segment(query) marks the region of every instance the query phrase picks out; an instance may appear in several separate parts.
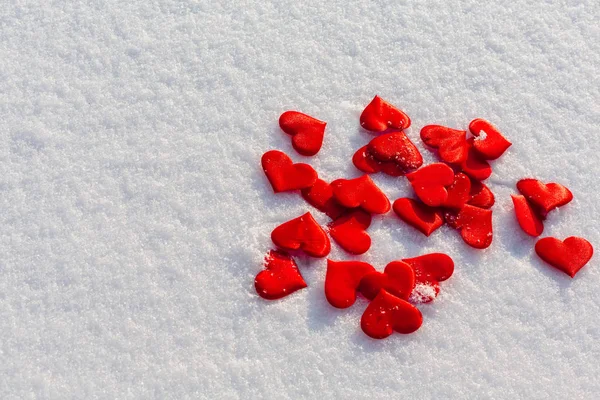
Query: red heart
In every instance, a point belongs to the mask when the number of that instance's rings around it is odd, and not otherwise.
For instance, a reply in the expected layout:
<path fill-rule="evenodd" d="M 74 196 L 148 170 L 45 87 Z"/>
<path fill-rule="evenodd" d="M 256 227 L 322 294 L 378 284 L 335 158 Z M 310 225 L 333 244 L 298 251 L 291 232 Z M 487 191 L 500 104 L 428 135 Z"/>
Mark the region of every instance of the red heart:
<path fill-rule="evenodd" d="M 474 206 L 482 208 L 490 208 L 494 205 L 495 201 L 494 195 L 488 187 L 484 184 L 476 180 L 471 180 L 470 200 L 466 203 Z"/>
<path fill-rule="evenodd" d="M 427 236 L 437 229 L 442 226 L 444 221 L 440 210 L 432 208 L 412 199 L 406 198 L 399 198 L 394 202 L 393 207 L 394 212 L 405 222 L 414 227 Z"/>
<path fill-rule="evenodd" d="M 405 170 L 399 165 L 394 162 L 383 162 L 376 159 L 368 152 L 367 147 L 369 146 L 362 146 L 354 155 L 352 159 L 354 165 L 360 170 L 366 173 L 372 173 L 383 172 L 388 175 L 396 177 L 405 175 Z"/>
<path fill-rule="evenodd" d="M 306 156 L 313 156 L 319 151 L 322 145 L 326 123 L 310 116 L 296 111 L 286 111 L 279 117 L 279 125 L 284 132 L 292 136 L 292 144 L 294 148 L 299 153 Z"/>
<path fill-rule="evenodd" d="M 409 298 L 412 291 L 415 285 L 415 274 L 411 266 L 402 261 L 393 261 L 386 265 L 383 273 L 376 271 L 371 272 L 365 275 L 361 281 L 358 289 L 367 299 L 372 300 L 377 296 L 381 289 L 385 289 L 387 292 L 405 300 Z"/>
<path fill-rule="evenodd" d="M 469 150 L 467 154 L 467 158 L 460 166 L 461 170 L 472 178 L 476 180 L 482 181 L 486 179 L 491 175 L 492 171 L 490 164 L 479 156 L 479 155 L 474 149 L 473 145 L 474 139 L 470 137 L 467 141 L 469 146 Z"/>
<path fill-rule="evenodd" d="M 577 237 L 569 237 L 562 242 L 558 239 L 551 237 L 546 237 L 538 241 L 535 246 L 535 250 L 539 257 L 552 266 L 564 272 L 573 278 L 582 267 L 586 265 L 593 255 L 593 247 L 587 240 Z"/>
<path fill-rule="evenodd" d="M 317 173 L 310 165 L 302 163 L 294 164 L 290 158 L 282 151 L 272 150 L 265 153 L 261 158 L 262 167 L 267 177 L 273 188 L 275 193 L 286 191 L 302 189 L 312 186 L 317 179 Z"/>
<path fill-rule="evenodd" d="M 339 204 L 333 197 L 333 192 L 330 185 L 323 180 L 318 179 L 312 187 L 306 188 L 301 191 L 302 196 L 309 204 L 328 215 L 330 218 L 335 219 L 342 215 L 347 210 Z"/>
<path fill-rule="evenodd" d="M 410 118 L 406 114 L 389 103 L 380 98 L 379 96 L 375 96 L 373 100 L 366 107 L 363 111 L 360 117 L 360 123 L 363 128 L 370 131 L 379 132 L 387 130 L 388 128 L 405 129 L 409 127 L 411 123 Z"/>
<path fill-rule="evenodd" d="M 401 170 L 406 173 L 418 168 L 423 164 L 423 159 L 419 151 L 406 135 L 404 132 L 391 132 L 379 136 L 370 141 L 367 146 L 367 150 L 370 155 L 377 160 L 384 162 L 393 162 L 398 165 Z"/>
<path fill-rule="evenodd" d="M 441 163 L 435 163 L 426 166 L 418 170 L 407 175 L 407 177 L 419 199 L 428 206 L 435 207 L 443 205 L 446 201 L 448 197 L 447 187 L 453 184 L 454 180 L 454 171 L 448 165 Z"/>
<path fill-rule="evenodd" d="M 331 305 L 337 308 L 347 308 L 354 304 L 356 298 L 358 286 L 365 275 L 376 270 L 371 265 L 363 262 L 353 261 L 336 261 L 328 260 L 327 267 L 327 271 L 325 281 L 325 294 L 328 301 Z"/>
<path fill-rule="evenodd" d="M 465 205 L 457 214 L 450 213 L 446 213 L 446 222 L 451 226 L 460 230 L 461 238 L 470 246 L 479 249 L 483 249 L 489 247 L 493 240 L 492 221 L 492 211 L 488 209 L 484 209 L 469 205 Z"/>
<path fill-rule="evenodd" d="M 542 221 L 537 212 L 529 203 L 524 196 L 518 195 L 511 195 L 513 202 L 516 216 L 519 224 L 523 231 L 529 235 L 535 237 L 539 236 L 542 234 L 544 227 Z"/>
<path fill-rule="evenodd" d="M 474 148 L 481 157 L 487 160 L 493 160 L 498 158 L 512 145 L 499 131 L 494 125 L 482 119 L 474 119 L 469 125 L 470 132 L 476 137 L 474 141 Z"/>
<path fill-rule="evenodd" d="M 330 253 L 330 242 L 326 233 L 314 219 L 309 212 L 299 217 L 291 220 L 275 228 L 272 232 L 271 237 L 274 244 L 279 247 L 286 250 L 296 250 L 301 249 L 307 254 L 314 257 L 323 257 Z"/>
<path fill-rule="evenodd" d="M 355 179 L 339 179 L 332 182 L 331 185 L 334 197 L 342 206 L 349 208 L 354 208 L 361 207 L 366 211 L 373 214 L 383 214 L 389 211 L 390 207 L 390 203 L 387 197 L 375 184 L 367 174 Z"/>
<path fill-rule="evenodd" d="M 418 257 L 402 260 L 413 268 L 415 275 L 415 287 L 410 297 L 410 301 L 414 303 L 427 303 L 433 301 L 440 291 L 439 282 L 447 280 L 454 273 L 454 263 L 451 257 L 445 254 L 439 253 L 432 253 Z"/>
<path fill-rule="evenodd" d="M 567 188 L 560 184 L 554 183 L 545 184 L 535 179 L 521 179 L 517 184 L 517 189 L 534 205 L 540 208 L 543 212 L 542 216 L 545 217 L 545 214 L 556 208 L 567 204 L 573 199 L 573 195 Z"/>
<path fill-rule="evenodd" d="M 361 327 L 364 333 L 375 339 L 382 339 L 388 337 L 395 331 L 404 334 L 411 333 L 419 329 L 422 324 L 422 314 L 416 307 L 404 300 L 390 294 L 384 290 L 382 290 L 368 306 L 364 312 L 361 319 Z"/>
<path fill-rule="evenodd" d="M 424 143 L 429 146 L 438 149 L 439 155 L 443 161 L 454 164 L 460 164 L 466 160 L 469 148 L 466 137 L 466 131 L 453 129 L 438 125 L 427 125 L 421 129 L 420 136 Z"/>
<path fill-rule="evenodd" d="M 462 173 L 459 173 L 454 176 L 454 181 L 451 186 L 448 187 L 447 191 L 448 195 L 446 200 L 443 204 L 443 207 L 457 209 L 461 208 L 468 202 L 471 197 L 470 193 L 471 187 L 471 182 L 470 178 L 466 175 Z"/>
<path fill-rule="evenodd" d="M 274 300 L 284 297 L 296 291 L 308 286 L 302 277 L 294 260 L 286 253 L 274 250 L 271 250 L 265 258 L 265 270 L 258 273 L 255 279 L 255 288 L 258 294 L 265 299 Z"/>
<path fill-rule="evenodd" d="M 371 225 L 371 215 L 360 209 L 356 209 L 348 212 L 337 219 L 330 224 L 329 232 L 332 238 L 345 250 L 353 254 L 364 254 L 370 247 L 371 243 L 371 239 L 366 230 Z"/>

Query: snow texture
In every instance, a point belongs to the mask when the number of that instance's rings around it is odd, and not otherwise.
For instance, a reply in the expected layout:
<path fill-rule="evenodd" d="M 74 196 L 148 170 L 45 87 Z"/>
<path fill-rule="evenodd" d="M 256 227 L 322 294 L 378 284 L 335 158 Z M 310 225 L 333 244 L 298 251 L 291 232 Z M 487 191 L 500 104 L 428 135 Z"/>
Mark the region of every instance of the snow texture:
<path fill-rule="evenodd" d="M 528 177 L 565 184 L 575 194 L 575 201 L 548 216 L 544 236 L 583 236 L 599 249 L 600 125 L 600 3 L 596 0 L 415 1 L 181 0 L 99 0 L 55 1 L 3 0 L 0 10 L 0 398 L 211 399 L 381 399 L 596 399 L 600 390 L 600 267 L 596 257 L 573 279 L 544 265 L 533 253 L 534 241 L 518 229 L 510 197 L 519 178 Z M 381 269 L 391 260 L 442 251 L 454 257 L 456 270 L 433 303 L 421 305 L 425 323 L 415 334 L 374 341 L 362 334 L 358 322 L 367 302 L 360 300 L 349 310 L 336 310 L 326 303 L 323 291 L 325 259 L 296 258 L 309 287 L 280 301 L 266 302 L 255 294 L 252 281 L 270 247 L 270 232 L 277 225 L 310 210 L 321 224 L 328 220 L 294 193 L 274 194 L 260 168 L 260 156 L 269 149 L 282 149 L 296 161 L 311 163 L 325 180 L 360 176 L 350 162 L 353 152 L 374 137 L 359 128 L 359 113 L 375 94 L 404 109 L 414 121 L 407 133 L 431 163 L 436 157 L 417 139 L 421 126 L 434 123 L 464 129 L 473 118 L 489 119 L 515 144 L 493 165 L 494 173 L 488 182 L 498 199 L 494 209 L 495 239 L 485 252 L 467 247 L 454 230 L 444 227 L 427 238 L 392 215 L 376 216 L 370 229 L 374 245 L 366 255 L 352 258 L 333 244 L 331 259 L 363 259 Z M 328 122 L 323 149 L 316 157 L 300 157 L 276 124 L 280 113 L 293 108 Z M 412 193 L 405 178 L 373 177 L 392 200 Z"/>

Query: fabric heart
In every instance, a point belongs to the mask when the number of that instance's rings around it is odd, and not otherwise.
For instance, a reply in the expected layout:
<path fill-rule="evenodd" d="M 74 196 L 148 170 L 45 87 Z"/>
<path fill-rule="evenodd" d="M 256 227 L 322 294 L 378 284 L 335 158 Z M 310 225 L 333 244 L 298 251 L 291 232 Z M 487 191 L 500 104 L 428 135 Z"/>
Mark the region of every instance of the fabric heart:
<path fill-rule="evenodd" d="M 455 209 L 460 209 L 469 201 L 471 197 L 470 193 L 471 187 L 471 182 L 470 178 L 466 175 L 462 173 L 459 173 L 454 176 L 454 182 L 447 189 L 447 193 L 448 193 L 446 201 L 442 205 L 443 207 Z"/>
<path fill-rule="evenodd" d="M 554 183 L 545 184 L 535 179 L 521 179 L 517 184 L 517 188 L 526 198 L 530 202 L 535 206 L 537 206 L 543 212 L 541 217 L 545 217 L 545 214 L 556 208 L 567 204 L 573 199 L 573 195 L 567 188 L 560 184 Z"/>
<path fill-rule="evenodd" d="M 466 131 L 462 130 L 457 130 L 438 125 L 427 125 L 421 129 L 420 136 L 424 143 L 430 147 L 438 149 L 439 155 L 442 160 L 448 163 L 455 164 L 461 164 L 466 160 L 469 148 L 466 137 Z"/>
<path fill-rule="evenodd" d="M 282 151 L 272 150 L 265 153 L 261 158 L 262 167 L 267 177 L 273 188 L 275 193 L 286 191 L 302 189 L 313 186 L 317 179 L 317 173 L 310 165 L 302 163 L 294 164 L 290 158 Z"/>
<path fill-rule="evenodd" d="M 474 119 L 469 125 L 470 132 L 476 137 L 474 141 L 474 149 L 481 157 L 487 160 L 493 160 L 499 158 L 512 144 L 499 131 L 496 127 L 487 121 L 482 119 Z"/>
<path fill-rule="evenodd" d="M 377 160 L 384 162 L 393 162 L 397 164 L 402 171 L 406 173 L 414 170 L 420 167 L 423 162 L 422 156 L 416 147 L 404 132 L 391 132 L 379 136 L 370 141 L 367 147 L 368 153 Z"/>
<path fill-rule="evenodd" d="M 435 163 L 426 166 L 418 170 L 407 175 L 407 177 L 419 199 L 428 206 L 435 207 L 443 205 L 446 201 L 448 197 L 447 187 L 453 184 L 455 175 L 453 170 L 447 165 L 442 163 Z"/>
<path fill-rule="evenodd" d="M 310 116 L 296 111 L 286 111 L 280 116 L 279 121 L 280 128 L 286 133 L 292 136 L 292 144 L 295 150 L 299 153 L 306 156 L 313 156 L 319 151 L 322 145 L 326 123 Z"/>
<path fill-rule="evenodd" d="M 471 180 L 470 200 L 466 203 L 474 206 L 482 208 L 490 208 L 494 205 L 495 201 L 495 196 L 488 187 L 484 184 L 476 180 Z"/>
<path fill-rule="evenodd" d="M 581 268 L 586 265 L 593 255 L 593 246 L 585 239 L 577 237 L 569 237 L 562 242 L 558 239 L 551 237 L 546 237 L 538 241 L 535 246 L 535 250 L 539 257 L 552 266 L 564 272 L 572 278 L 576 275 Z"/>
<path fill-rule="evenodd" d="M 274 244 L 279 247 L 286 250 L 302 250 L 307 254 L 314 257 L 325 257 L 330 251 L 330 242 L 326 233 L 314 219 L 309 212 L 299 217 L 291 220 L 275 228 L 272 232 L 271 237 Z"/>
<path fill-rule="evenodd" d="M 483 209 L 469 205 L 465 205 L 457 214 L 450 213 L 446 213 L 446 222 L 451 226 L 460 230 L 461 238 L 470 246 L 479 249 L 483 249 L 489 247 L 493 240 L 492 221 L 492 211 L 488 209 Z"/>
<path fill-rule="evenodd" d="M 430 207 L 412 199 L 406 198 L 399 198 L 394 202 L 393 207 L 394 212 L 405 222 L 417 229 L 427 236 L 437 229 L 442 226 L 444 221 L 442 216 L 442 212 L 438 209 Z"/>
<path fill-rule="evenodd" d="M 372 219 L 370 214 L 360 209 L 356 209 L 348 212 L 337 219 L 330 224 L 329 232 L 332 238 L 345 250 L 353 254 L 364 254 L 370 247 L 371 243 L 371 239 L 366 230 L 370 225 Z"/>
<path fill-rule="evenodd" d="M 376 271 L 371 272 L 365 275 L 361 281 L 358 289 L 363 296 L 370 300 L 375 298 L 382 288 L 389 293 L 402 299 L 407 300 L 410 296 L 415 284 L 415 273 L 410 265 L 402 261 L 393 261 L 386 266 L 383 273 Z"/>
<path fill-rule="evenodd" d="M 333 190 L 333 194 L 338 203 L 347 208 L 355 208 L 360 207 L 364 210 L 372 214 L 384 214 L 390 210 L 390 203 L 387 197 L 375 184 L 367 174 L 355 179 L 339 179 L 332 182 L 331 186 Z"/>
<path fill-rule="evenodd" d="M 383 172 L 388 175 L 396 177 L 405 175 L 405 170 L 399 165 L 394 162 L 383 162 L 376 159 L 368 152 L 367 146 L 363 146 L 353 155 L 352 161 L 356 168 L 366 173 L 372 173 Z"/>
<path fill-rule="evenodd" d="M 353 305 L 356 300 L 358 286 L 365 275 L 376 270 L 371 265 L 364 262 L 352 261 L 339 261 L 328 260 L 327 265 L 327 271 L 325 281 L 325 294 L 328 301 L 331 305 L 337 308 L 347 308 Z"/>
<path fill-rule="evenodd" d="M 370 131 L 379 132 L 385 131 L 389 128 L 393 128 L 402 130 L 408 128 L 412 122 L 406 114 L 378 96 L 375 96 L 373 100 L 366 107 L 363 111 L 360 117 L 360 123 L 363 128 Z"/>
<path fill-rule="evenodd" d="M 491 175 L 492 171 L 490 164 L 486 160 L 482 159 L 480 155 L 476 152 L 473 146 L 474 139 L 470 138 L 467 142 L 469 145 L 469 149 L 466 160 L 460 165 L 461 170 L 475 180 L 482 181 L 486 179 Z"/>
<path fill-rule="evenodd" d="M 451 257 L 442 253 L 433 253 L 402 260 L 408 264 L 413 268 L 415 275 L 415 287 L 409 299 L 412 303 L 427 303 L 433 301 L 438 294 L 440 290 L 439 282 L 447 280 L 454 273 L 454 263 Z"/>
<path fill-rule="evenodd" d="M 259 296 L 269 300 L 275 300 L 286 296 L 296 291 L 308 286 L 301 275 L 295 262 L 289 255 L 281 251 L 271 250 L 265 258 L 265 270 L 258 273 L 255 279 L 255 289 Z"/>
<path fill-rule="evenodd" d="M 343 206 L 339 205 L 333 197 L 333 192 L 330 185 L 323 180 L 318 179 L 312 187 L 306 188 L 301 191 L 302 196 L 309 204 L 328 215 L 330 218 L 335 219 L 342 215 L 347 210 Z"/>
<path fill-rule="evenodd" d="M 544 227 L 542 221 L 537 212 L 529 203 L 523 195 L 511 195 L 517 220 L 522 230 L 529 235 L 535 237 L 539 236 L 542 234 Z"/>
<path fill-rule="evenodd" d="M 422 314 L 417 308 L 408 302 L 389 293 L 382 289 L 372 302 L 368 306 L 364 312 L 361 319 L 361 327 L 364 333 L 375 339 L 382 339 L 388 337 L 395 331 L 399 333 L 406 334 L 411 333 L 419 329 L 422 324 Z"/>

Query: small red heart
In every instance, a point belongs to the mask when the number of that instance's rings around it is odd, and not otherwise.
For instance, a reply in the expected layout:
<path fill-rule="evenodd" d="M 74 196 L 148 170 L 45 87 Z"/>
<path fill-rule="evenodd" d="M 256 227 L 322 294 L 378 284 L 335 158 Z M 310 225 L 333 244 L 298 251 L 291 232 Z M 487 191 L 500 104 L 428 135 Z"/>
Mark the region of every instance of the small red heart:
<path fill-rule="evenodd" d="M 481 157 L 487 160 L 493 160 L 498 158 L 513 144 L 507 140 L 494 125 L 483 119 L 476 119 L 470 122 L 469 128 L 470 132 L 476 137 L 474 141 L 474 148 Z"/>
<path fill-rule="evenodd" d="M 517 220 L 522 230 L 529 235 L 535 237 L 539 236 L 542 234 L 544 227 L 542 221 L 537 212 L 529 203 L 524 196 L 518 195 L 511 195 Z"/>
<path fill-rule="evenodd" d="M 450 213 L 446 213 L 446 222 L 451 226 L 460 230 L 461 238 L 470 246 L 479 249 L 483 249 L 489 247 L 493 240 L 492 221 L 492 211 L 488 209 L 484 209 L 466 204 L 457 214 Z"/>
<path fill-rule="evenodd" d="M 387 292 L 405 300 L 409 298 L 412 291 L 415 285 L 415 274 L 411 266 L 402 261 L 393 261 L 386 265 L 383 273 L 376 271 L 371 272 L 365 275 L 361 281 L 358 290 L 366 299 L 373 300 L 377 295 L 384 288 Z"/>
<path fill-rule="evenodd" d="M 542 217 L 545 217 L 545 214 L 556 208 L 568 204 L 573 198 L 573 194 L 563 185 L 556 183 L 545 184 L 535 179 L 521 179 L 517 184 L 517 188 L 526 198 L 530 202 L 535 206 L 537 206 L 543 212 Z"/>
<path fill-rule="evenodd" d="M 375 339 L 382 339 L 388 337 L 395 331 L 399 333 L 406 334 L 411 333 L 419 329 L 422 324 L 422 314 L 417 308 L 408 302 L 389 293 L 382 289 L 372 302 L 368 306 L 364 312 L 361 319 L 361 327 L 364 333 Z"/>
<path fill-rule="evenodd" d="M 434 163 L 421 168 L 418 170 L 407 175 L 407 177 L 419 199 L 428 206 L 435 207 L 443 205 L 446 201 L 448 197 L 447 187 L 453 184 L 455 175 L 453 170 L 448 165 L 441 163 Z"/>
<path fill-rule="evenodd" d="M 440 291 L 439 282 L 447 280 L 454 273 L 454 263 L 451 257 L 445 254 L 439 253 L 432 253 L 417 257 L 403 260 L 413 268 L 415 275 L 415 287 L 410 297 L 410 301 L 414 303 L 427 303 L 433 301 Z"/>
<path fill-rule="evenodd" d="M 539 257 L 552 266 L 566 273 L 572 278 L 576 275 L 581 268 L 586 265 L 593 255 L 593 246 L 585 239 L 577 237 L 569 237 L 562 242 L 558 239 L 551 237 L 546 237 L 538 241 L 535 246 L 535 250 Z"/>
<path fill-rule="evenodd" d="M 470 193 L 471 187 L 471 182 L 470 178 L 466 175 L 462 173 L 459 173 L 454 176 L 454 182 L 448 187 L 447 191 L 448 195 L 446 200 L 443 204 L 443 207 L 456 209 L 460 209 L 469 201 L 471 197 Z"/>
<path fill-rule="evenodd" d="M 398 165 L 401 170 L 405 173 L 412 171 L 420 167 L 423 163 L 423 159 L 419 151 L 406 135 L 404 132 L 391 132 L 379 136 L 370 141 L 367 146 L 367 150 L 370 155 L 378 161 L 387 162 L 393 162 Z"/>
<path fill-rule="evenodd" d="M 466 203 L 474 206 L 482 208 L 490 208 L 494 205 L 495 201 L 495 197 L 491 190 L 484 184 L 476 180 L 471 180 L 470 200 Z"/>
<path fill-rule="evenodd" d="M 314 219 L 309 212 L 299 217 L 291 220 L 275 228 L 272 232 L 271 237 L 274 244 L 279 247 L 286 250 L 302 250 L 307 254 L 314 257 L 325 257 L 330 251 L 330 242 L 326 233 Z"/>
<path fill-rule="evenodd" d="M 367 174 L 355 179 L 339 179 L 332 182 L 331 186 L 333 190 L 333 194 L 338 203 L 347 208 L 355 208 L 360 207 L 364 210 L 372 214 L 383 214 L 389 211 L 390 207 L 390 203 L 387 197 L 375 184 Z"/>
<path fill-rule="evenodd" d="M 427 125 L 421 129 L 420 136 L 424 143 L 430 147 L 438 149 L 439 155 L 442 160 L 448 163 L 455 164 L 460 164 L 466 160 L 469 148 L 466 137 L 466 131 L 462 130 L 457 130 L 438 125 Z"/>
<path fill-rule="evenodd" d="M 443 225 L 444 220 L 443 219 L 442 212 L 438 209 L 430 207 L 412 199 L 406 198 L 399 198 L 394 202 L 393 207 L 394 212 L 404 221 L 418 230 L 427 236 Z"/>
<path fill-rule="evenodd" d="M 488 178 L 492 174 L 492 169 L 490 165 L 486 160 L 482 159 L 479 155 L 475 150 L 473 146 L 474 139 L 471 138 L 466 141 L 469 145 L 469 150 L 467 154 L 467 158 L 460 166 L 461 170 L 475 180 L 482 181 Z"/>
<path fill-rule="evenodd" d="M 363 128 L 370 131 L 379 132 L 385 131 L 389 128 L 393 128 L 402 130 L 408 128 L 411 123 L 410 118 L 406 114 L 378 96 L 375 96 L 373 100 L 366 107 L 363 111 L 360 117 L 360 123 Z"/>
<path fill-rule="evenodd" d="M 292 136 L 292 144 L 295 150 L 299 153 L 306 156 L 313 156 L 319 151 L 322 145 L 326 123 L 310 116 L 296 111 L 286 111 L 280 116 L 279 121 L 280 128 L 286 133 Z"/>
<path fill-rule="evenodd" d="M 308 287 L 300 273 L 296 264 L 292 257 L 282 251 L 271 250 L 265 258 L 265 270 L 258 273 L 255 279 L 255 288 L 257 293 L 262 297 L 269 300 L 275 300 L 286 296 L 296 291 Z"/>
<path fill-rule="evenodd" d="M 312 187 L 306 188 L 301 191 L 302 196 L 309 204 L 328 215 L 330 218 L 335 219 L 342 215 L 347 210 L 339 204 L 333 197 L 333 192 L 330 185 L 323 180 L 318 179 Z"/>
<path fill-rule="evenodd" d="M 372 173 L 383 172 L 388 175 L 396 177 L 405 175 L 405 170 L 399 165 L 394 162 L 383 162 L 376 159 L 368 152 L 367 146 L 363 146 L 353 155 L 352 161 L 356 168 L 366 173 Z"/>
<path fill-rule="evenodd" d="M 282 151 L 272 150 L 265 153 L 261 158 L 262 167 L 267 177 L 273 188 L 275 193 L 286 191 L 302 189 L 312 186 L 317 179 L 317 173 L 310 165 L 302 163 L 294 164 L 290 158 Z"/>
<path fill-rule="evenodd" d="M 366 230 L 371 225 L 371 214 L 359 209 L 355 209 L 348 212 L 332 222 L 330 226 L 329 232 L 332 238 L 345 250 L 353 254 L 364 254 L 370 247 L 371 243 L 371 239 Z"/>
<path fill-rule="evenodd" d="M 327 271 L 325 281 L 325 294 L 328 301 L 331 305 L 337 308 L 347 308 L 353 305 L 356 299 L 358 287 L 363 277 L 367 274 L 376 270 L 371 265 L 364 262 L 352 261 L 336 261 L 328 260 L 327 267 Z"/>

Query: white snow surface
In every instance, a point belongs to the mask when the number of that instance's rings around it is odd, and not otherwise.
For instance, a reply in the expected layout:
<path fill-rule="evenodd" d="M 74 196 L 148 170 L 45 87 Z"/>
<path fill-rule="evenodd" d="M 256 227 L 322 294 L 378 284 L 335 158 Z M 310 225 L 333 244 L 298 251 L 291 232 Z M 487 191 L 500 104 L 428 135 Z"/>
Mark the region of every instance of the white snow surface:
<path fill-rule="evenodd" d="M 544 236 L 583 236 L 600 250 L 599 214 L 600 160 L 600 2 L 593 0 L 545 1 L 427 1 L 169 0 L 103 0 L 53 1 L 4 0 L 0 9 L 0 399 L 167 399 L 384 399 L 596 399 L 600 390 L 600 266 L 596 257 L 573 279 L 543 264 L 532 251 L 535 241 L 517 228 L 510 197 L 519 178 L 528 177 L 565 184 L 575 195 L 574 201 L 549 215 Z M 474 117 L 492 121 L 513 143 L 487 182 L 498 198 L 494 210 L 494 243 L 485 251 L 471 249 L 447 226 L 427 238 L 391 214 L 373 218 L 371 251 L 361 257 L 349 256 L 332 243 L 331 259 L 362 259 L 381 269 L 390 261 L 432 252 L 445 252 L 454 258 L 457 268 L 433 303 L 420 305 L 425 322 L 417 333 L 375 341 L 363 335 L 358 322 L 367 302 L 361 299 L 349 310 L 336 310 L 326 302 L 323 291 L 326 259 L 296 258 L 309 287 L 277 302 L 258 298 L 252 283 L 271 244 L 270 233 L 274 227 L 309 210 L 321 224 L 329 220 L 294 193 L 274 194 L 261 169 L 260 158 L 265 151 L 279 148 L 298 161 L 311 163 L 325 180 L 359 177 L 350 156 L 374 136 L 359 128 L 359 113 L 376 93 L 404 110 L 414 121 L 407 133 L 430 163 L 437 158 L 419 141 L 419 129 L 429 123 L 465 129 Z M 276 124 L 280 113 L 291 108 L 328 122 L 323 149 L 314 157 L 300 157 Z M 392 200 L 412 194 L 405 178 L 373 177 Z"/>

